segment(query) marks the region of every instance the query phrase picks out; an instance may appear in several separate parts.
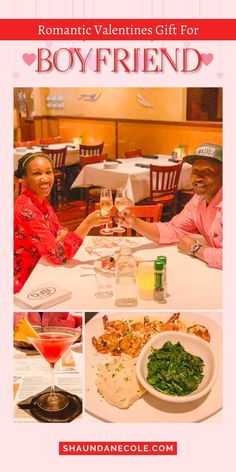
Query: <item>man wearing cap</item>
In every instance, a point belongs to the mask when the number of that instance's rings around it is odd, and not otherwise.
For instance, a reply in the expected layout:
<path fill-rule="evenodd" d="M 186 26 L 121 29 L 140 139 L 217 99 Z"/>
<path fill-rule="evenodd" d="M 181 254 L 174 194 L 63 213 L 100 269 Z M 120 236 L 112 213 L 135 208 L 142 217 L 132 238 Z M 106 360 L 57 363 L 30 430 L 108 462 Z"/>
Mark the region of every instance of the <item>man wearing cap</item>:
<path fill-rule="evenodd" d="M 173 217 L 170 222 L 149 223 L 134 217 L 128 209 L 124 212 L 121 224 L 125 226 L 131 227 L 144 236 L 160 244 L 172 244 L 177 243 L 178 250 L 187 255 L 198 258 L 204 261 L 211 267 L 222 269 L 222 241 L 223 237 L 222 233 L 222 147 L 216 144 L 206 143 L 198 147 L 194 155 L 184 157 L 184 161 L 192 165 L 191 180 L 195 194 L 192 199 L 188 202 L 182 212 Z M 202 237 L 195 236 L 199 234 Z"/>

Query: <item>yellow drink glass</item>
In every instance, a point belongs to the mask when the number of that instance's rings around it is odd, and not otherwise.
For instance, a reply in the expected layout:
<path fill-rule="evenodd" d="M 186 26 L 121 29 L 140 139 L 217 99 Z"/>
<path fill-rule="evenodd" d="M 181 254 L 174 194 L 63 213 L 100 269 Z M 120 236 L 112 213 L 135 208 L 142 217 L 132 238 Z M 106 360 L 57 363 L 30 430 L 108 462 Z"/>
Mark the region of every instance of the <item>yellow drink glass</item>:
<path fill-rule="evenodd" d="M 154 283 L 154 263 L 152 262 L 140 262 L 138 265 L 137 272 L 137 276 L 136 274 L 137 280 L 138 294 L 140 299 L 146 300 L 150 300 L 153 299 Z"/>

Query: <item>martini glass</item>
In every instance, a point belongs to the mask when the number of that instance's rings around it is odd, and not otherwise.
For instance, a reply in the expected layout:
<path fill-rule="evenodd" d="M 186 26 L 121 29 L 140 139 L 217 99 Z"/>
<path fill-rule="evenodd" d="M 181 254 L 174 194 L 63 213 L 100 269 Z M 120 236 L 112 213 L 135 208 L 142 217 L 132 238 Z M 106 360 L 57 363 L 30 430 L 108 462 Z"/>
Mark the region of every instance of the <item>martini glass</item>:
<path fill-rule="evenodd" d="M 59 411 L 65 408 L 69 402 L 66 396 L 62 393 L 55 392 L 55 385 L 54 368 L 56 363 L 60 360 L 62 356 L 71 346 L 78 337 L 78 331 L 74 329 L 61 327 L 47 327 L 37 328 L 38 337 L 27 337 L 32 344 L 45 359 L 49 363 L 51 372 L 51 389 L 50 393 L 45 393 L 39 396 L 37 400 L 37 403 L 39 407 L 47 411 Z"/>
<path fill-rule="evenodd" d="M 117 221 L 118 219 L 118 224 L 117 226 L 113 228 L 113 232 L 121 233 L 126 231 L 127 230 L 120 225 L 120 220 L 119 215 L 128 205 L 128 201 L 126 193 L 126 189 L 122 188 L 118 188 L 116 192 L 115 202 L 115 206 L 118 211 L 118 216 Z"/>

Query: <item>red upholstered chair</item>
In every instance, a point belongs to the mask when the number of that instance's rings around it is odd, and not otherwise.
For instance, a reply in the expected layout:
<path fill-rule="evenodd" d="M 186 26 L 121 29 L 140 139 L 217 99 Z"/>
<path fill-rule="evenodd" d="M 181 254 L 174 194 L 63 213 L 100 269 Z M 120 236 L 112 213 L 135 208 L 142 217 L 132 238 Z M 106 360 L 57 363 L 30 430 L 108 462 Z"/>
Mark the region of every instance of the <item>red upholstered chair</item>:
<path fill-rule="evenodd" d="M 101 155 L 103 151 L 104 143 L 103 141 L 101 144 L 93 145 L 85 145 L 81 144 L 79 150 L 80 148 L 80 155 L 83 156 L 90 156 Z"/>
<path fill-rule="evenodd" d="M 57 149 L 48 149 L 47 147 L 43 148 L 42 146 L 42 152 L 49 155 L 52 159 L 54 171 L 54 179 L 55 179 L 52 191 L 52 204 L 57 207 L 61 205 L 65 201 L 66 197 L 65 176 L 65 171 L 64 169 L 67 150 L 67 146 Z"/>
<path fill-rule="evenodd" d="M 169 166 L 162 166 L 150 165 L 150 198 L 143 200 L 139 202 L 140 205 L 161 203 L 163 205 L 164 215 L 170 217 L 174 216 L 176 212 L 177 204 L 177 191 L 180 174 L 183 165 L 183 161 L 175 165 Z"/>
<path fill-rule="evenodd" d="M 124 158 L 129 158 L 140 157 L 142 156 L 142 152 L 141 148 L 137 148 L 139 149 L 135 149 L 124 152 Z"/>

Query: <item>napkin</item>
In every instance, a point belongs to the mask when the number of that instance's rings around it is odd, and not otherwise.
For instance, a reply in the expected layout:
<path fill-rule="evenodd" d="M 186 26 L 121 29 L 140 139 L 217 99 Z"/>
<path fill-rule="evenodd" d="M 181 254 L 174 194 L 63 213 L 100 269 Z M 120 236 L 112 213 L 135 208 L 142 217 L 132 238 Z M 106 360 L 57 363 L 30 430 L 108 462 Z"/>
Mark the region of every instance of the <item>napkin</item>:
<path fill-rule="evenodd" d="M 57 304 L 70 298 L 72 294 L 69 290 L 51 281 L 45 281 L 44 283 L 35 286 L 31 288 L 27 288 L 27 283 L 21 291 L 14 296 L 14 300 L 19 304 L 33 309 L 46 308 Z"/>

